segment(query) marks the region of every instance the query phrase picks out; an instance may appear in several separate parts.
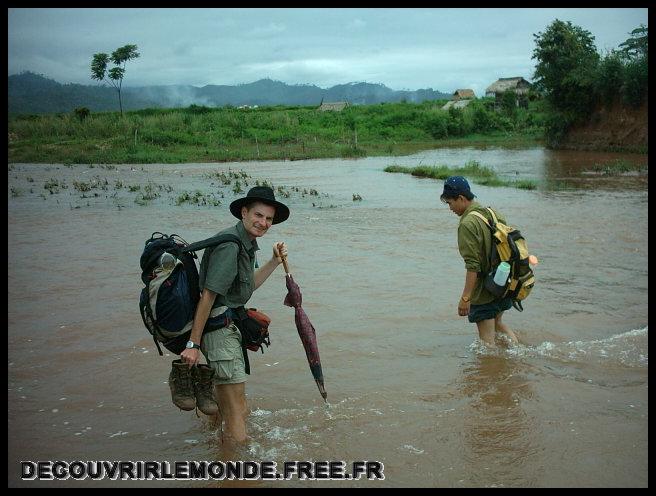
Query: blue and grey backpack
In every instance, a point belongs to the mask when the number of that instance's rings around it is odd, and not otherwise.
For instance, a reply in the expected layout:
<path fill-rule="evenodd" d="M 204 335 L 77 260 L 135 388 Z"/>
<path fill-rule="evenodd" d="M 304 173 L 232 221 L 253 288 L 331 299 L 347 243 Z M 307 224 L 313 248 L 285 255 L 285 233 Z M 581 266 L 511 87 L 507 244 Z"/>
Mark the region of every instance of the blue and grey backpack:
<path fill-rule="evenodd" d="M 140 261 L 142 271 L 141 278 L 145 286 L 141 291 L 139 307 L 144 324 L 152 336 L 160 355 L 163 355 L 159 343 L 175 354 L 179 354 L 185 349 L 185 345 L 189 338 L 197 304 L 200 300 L 199 277 L 196 261 L 198 257 L 195 252 L 227 242 L 234 242 L 243 247 L 239 238 L 231 234 L 223 234 L 190 244 L 176 234 L 167 235 L 156 231 L 146 242 Z M 213 324 L 221 326 L 218 320 L 228 317 L 210 315 Z"/>

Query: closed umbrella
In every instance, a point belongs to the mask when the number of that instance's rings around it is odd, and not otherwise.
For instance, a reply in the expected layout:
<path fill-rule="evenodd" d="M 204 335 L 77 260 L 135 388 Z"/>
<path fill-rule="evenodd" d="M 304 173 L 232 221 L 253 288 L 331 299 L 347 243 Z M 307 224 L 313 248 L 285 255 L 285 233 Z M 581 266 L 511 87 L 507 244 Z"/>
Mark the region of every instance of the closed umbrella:
<path fill-rule="evenodd" d="M 313 376 L 317 384 L 320 393 L 324 400 L 327 401 L 327 394 L 325 390 L 322 370 L 316 338 L 316 332 L 305 312 L 301 306 L 302 302 L 302 295 L 299 286 L 294 280 L 289 270 L 286 258 L 282 259 L 286 275 L 286 284 L 288 292 L 284 300 L 284 304 L 295 308 L 295 321 L 298 332 L 304 347 L 309 365 Z"/>

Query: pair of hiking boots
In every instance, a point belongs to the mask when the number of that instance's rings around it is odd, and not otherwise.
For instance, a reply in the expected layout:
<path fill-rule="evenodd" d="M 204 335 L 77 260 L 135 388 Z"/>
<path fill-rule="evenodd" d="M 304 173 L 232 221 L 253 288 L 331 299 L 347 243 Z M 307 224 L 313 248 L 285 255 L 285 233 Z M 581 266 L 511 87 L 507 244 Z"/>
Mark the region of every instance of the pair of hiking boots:
<path fill-rule="evenodd" d="M 218 406 L 213 395 L 213 389 L 212 378 L 214 374 L 214 370 L 209 366 L 204 364 L 189 368 L 189 366 L 180 359 L 172 361 L 172 369 L 169 375 L 169 385 L 171 392 L 173 403 L 178 407 L 183 410 L 189 411 L 197 408 L 206 415 L 213 415 L 218 413 Z"/>

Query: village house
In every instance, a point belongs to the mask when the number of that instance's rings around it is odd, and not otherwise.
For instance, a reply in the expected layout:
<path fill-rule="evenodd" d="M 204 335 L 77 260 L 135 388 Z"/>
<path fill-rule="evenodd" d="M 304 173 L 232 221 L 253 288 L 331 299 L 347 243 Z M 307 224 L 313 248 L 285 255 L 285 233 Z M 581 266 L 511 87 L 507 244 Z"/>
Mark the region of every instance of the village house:
<path fill-rule="evenodd" d="M 442 110 L 447 110 L 452 107 L 457 109 L 461 109 L 467 106 L 475 97 L 474 91 L 470 89 L 457 89 L 453 94 L 450 101 L 445 104 L 442 108 Z"/>
<path fill-rule="evenodd" d="M 531 84 L 522 77 L 513 77 L 509 78 L 500 78 L 494 83 L 486 88 L 486 96 L 495 96 L 495 108 L 498 108 L 501 104 L 502 95 L 507 91 L 512 91 L 517 95 L 516 102 L 517 106 L 528 107 L 528 94 Z"/>
<path fill-rule="evenodd" d="M 341 111 L 345 108 L 349 107 L 351 105 L 347 102 L 340 102 L 324 103 L 322 102 L 320 106 L 319 106 L 317 110 L 322 111 Z"/>
<path fill-rule="evenodd" d="M 474 99 L 475 97 L 474 91 L 471 89 L 458 89 L 453 93 L 452 98 L 452 100 L 459 101 L 459 100 L 468 99 Z"/>

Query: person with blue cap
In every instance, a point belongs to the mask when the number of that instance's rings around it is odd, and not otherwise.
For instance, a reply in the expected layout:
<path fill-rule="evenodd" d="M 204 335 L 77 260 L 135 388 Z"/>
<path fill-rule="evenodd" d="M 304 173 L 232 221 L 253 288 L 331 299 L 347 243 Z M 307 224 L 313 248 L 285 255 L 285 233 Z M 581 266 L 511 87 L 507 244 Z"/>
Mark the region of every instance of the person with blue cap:
<path fill-rule="evenodd" d="M 480 339 L 486 346 L 495 347 L 496 333 L 504 334 L 513 344 L 518 342 L 516 335 L 502 321 L 503 312 L 512 306 L 512 300 L 508 297 L 499 300 L 483 286 L 484 277 L 491 269 L 490 255 L 493 241 L 490 230 L 477 215 L 467 215 L 475 211 L 490 219 L 487 209 L 474 200 L 475 196 L 471 191 L 468 181 L 462 176 L 451 176 L 445 180 L 440 200 L 448 205 L 451 211 L 460 217 L 458 228 L 458 249 L 464 261 L 466 270 L 465 283 L 458 305 L 458 316 L 468 316 L 469 322 L 476 323 Z M 495 210 L 493 210 L 499 221 L 505 223 L 505 218 Z"/>

